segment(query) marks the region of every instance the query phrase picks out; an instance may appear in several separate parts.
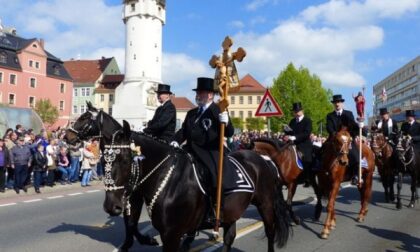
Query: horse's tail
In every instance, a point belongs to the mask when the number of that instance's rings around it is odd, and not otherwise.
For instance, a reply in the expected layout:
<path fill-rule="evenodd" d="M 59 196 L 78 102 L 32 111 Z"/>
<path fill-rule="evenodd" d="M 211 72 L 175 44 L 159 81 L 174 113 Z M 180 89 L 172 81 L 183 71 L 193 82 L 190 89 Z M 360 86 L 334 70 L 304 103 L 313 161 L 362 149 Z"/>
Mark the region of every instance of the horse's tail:
<path fill-rule="evenodd" d="M 291 231 L 289 223 L 289 215 L 287 209 L 287 205 L 284 199 L 284 197 L 282 191 L 282 187 L 280 184 L 276 186 L 276 190 L 274 198 L 275 223 L 275 242 L 277 243 L 277 247 L 280 248 L 284 247 L 288 241 L 289 235 Z"/>

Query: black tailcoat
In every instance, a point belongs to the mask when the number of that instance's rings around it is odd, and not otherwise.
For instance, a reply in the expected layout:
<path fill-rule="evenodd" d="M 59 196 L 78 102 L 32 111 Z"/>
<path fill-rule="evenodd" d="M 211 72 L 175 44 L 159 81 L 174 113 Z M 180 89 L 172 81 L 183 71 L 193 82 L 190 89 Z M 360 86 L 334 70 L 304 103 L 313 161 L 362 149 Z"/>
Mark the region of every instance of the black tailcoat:
<path fill-rule="evenodd" d="M 175 133 L 176 121 L 176 111 L 175 107 L 172 102 L 168 100 L 161 106 L 159 106 L 155 112 L 154 117 L 148 123 L 147 128 L 144 129 L 143 132 L 164 140 L 168 142 L 172 139 Z"/>
<path fill-rule="evenodd" d="M 293 133 L 290 134 L 293 135 L 297 138 L 294 141 L 299 151 L 301 151 L 303 155 L 303 161 L 306 162 L 311 162 L 312 160 L 312 143 L 310 139 L 310 135 L 312 131 L 312 123 L 311 119 L 305 116 L 304 116 L 302 120 L 298 123 L 296 118 L 295 118 L 290 121 L 289 126 L 293 129 Z"/>
<path fill-rule="evenodd" d="M 404 122 L 401 127 L 401 132 L 406 135 L 410 135 L 412 138 L 417 150 L 419 150 L 420 148 L 420 123 L 416 122 L 418 121 L 413 121 L 415 122 L 411 125 L 407 122 Z"/>
<path fill-rule="evenodd" d="M 198 160 L 200 164 L 208 168 L 212 176 L 212 186 L 216 186 L 219 152 L 219 146 L 220 124 L 219 117 L 220 109 L 214 102 L 199 116 L 197 115 L 198 111 L 198 107 L 193 109 L 188 112 L 181 128 L 175 135 L 174 140 L 181 144 L 186 141 L 184 148 L 194 156 Z M 234 134 L 234 129 L 230 120 L 225 130 L 225 137 L 230 137 Z M 230 172 L 236 172 L 232 169 L 228 169 L 225 157 L 224 166 L 224 170 L 223 174 L 224 178 L 232 176 Z M 225 189 L 231 188 L 237 184 L 226 184 L 225 178 L 223 185 Z"/>
<path fill-rule="evenodd" d="M 348 127 L 350 133 L 353 138 L 359 134 L 359 128 L 355 120 L 352 112 L 347 110 L 343 110 L 341 116 L 338 116 L 335 111 L 332 112 L 327 115 L 327 123 L 326 127 L 328 132 L 330 136 L 333 135 L 340 130 L 341 126 L 345 126 Z"/>

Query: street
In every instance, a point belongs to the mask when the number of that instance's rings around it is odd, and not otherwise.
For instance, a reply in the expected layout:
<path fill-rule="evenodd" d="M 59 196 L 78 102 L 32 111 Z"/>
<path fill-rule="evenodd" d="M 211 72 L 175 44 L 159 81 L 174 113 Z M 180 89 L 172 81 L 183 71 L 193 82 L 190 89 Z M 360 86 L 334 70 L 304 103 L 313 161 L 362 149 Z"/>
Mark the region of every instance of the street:
<path fill-rule="evenodd" d="M 122 217 L 109 217 L 102 209 L 104 194 L 101 184 L 86 188 L 82 188 L 77 184 L 61 189 L 53 190 L 37 195 L 31 193 L 18 195 L 0 196 L 0 251 L 116 251 L 123 241 L 124 237 L 124 229 Z M 302 226 L 293 226 L 293 233 L 286 247 L 281 251 L 420 251 L 420 204 L 413 209 L 405 207 L 399 211 L 395 209 L 395 204 L 387 204 L 383 202 L 382 187 L 376 177 L 368 215 L 364 223 L 355 222 L 359 208 L 358 192 L 355 187 L 344 184 L 336 203 L 337 223 L 337 228 L 333 230 L 328 240 L 323 240 L 318 237 L 322 227 L 322 223 L 312 221 L 313 203 L 303 204 L 313 199 L 312 189 L 299 187 L 297 191 L 295 209 L 297 214 L 303 218 Z M 254 207 L 250 207 L 243 218 L 238 223 L 238 235 L 233 245 L 233 251 L 266 251 L 266 241 L 257 211 Z M 200 233 L 193 245 L 193 251 L 216 251 L 221 247 L 220 243 L 209 243 L 207 239 L 209 232 Z M 138 226 L 142 231 L 158 237 L 157 233 L 151 226 L 145 210 Z M 140 245 L 136 242 L 131 251 L 160 251 L 160 247 L 153 248 Z M 409 187 L 406 180 L 403 189 L 403 204 L 407 205 L 409 197 Z M 325 217 L 325 211 L 321 216 L 321 222 Z"/>

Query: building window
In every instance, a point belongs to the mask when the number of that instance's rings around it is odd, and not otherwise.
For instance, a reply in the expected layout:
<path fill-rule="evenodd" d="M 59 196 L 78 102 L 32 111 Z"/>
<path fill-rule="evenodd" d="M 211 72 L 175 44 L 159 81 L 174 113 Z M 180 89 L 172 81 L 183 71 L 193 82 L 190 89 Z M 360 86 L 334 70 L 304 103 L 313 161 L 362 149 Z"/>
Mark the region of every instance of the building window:
<path fill-rule="evenodd" d="M 65 91 L 65 85 L 66 84 L 62 83 L 60 85 L 60 93 L 64 93 Z"/>
<path fill-rule="evenodd" d="M 241 96 L 239 98 L 239 104 L 244 104 L 244 98 L 245 97 Z"/>
<path fill-rule="evenodd" d="M 90 96 L 90 88 L 86 88 L 86 96 Z"/>
<path fill-rule="evenodd" d="M 257 103 L 260 104 L 261 102 L 261 96 L 257 96 Z"/>
<path fill-rule="evenodd" d="M 81 114 L 85 113 L 85 105 L 81 105 L 80 108 L 80 112 Z"/>
<path fill-rule="evenodd" d="M 231 117 L 235 117 L 235 111 L 231 111 Z"/>
<path fill-rule="evenodd" d="M 248 118 L 251 118 L 252 116 L 252 111 L 248 111 Z"/>
<path fill-rule="evenodd" d="M 8 102 L 10 105 L 14 105 L 15 103 L 15 94 L 9 94 L 9 97 Z"/>
<path fill-rule="evenodd" d="M 239 111 L 239 116 L 242 120 L 244 116 L 243 115 L 243 111 Z"/>
<path fill-rule="evenodd" d="M 109 102 L 113 102 L 114 98 L 114 95 L 113 94 L 109 94 Z"/>
<path fill-rule="evenodd" d="M 74 96 L 77 97 L 78 95 L 78 89 L 76 88 L 74 88 Z"/>
<path fill-rule="evenodd" d="M 37 45 L 36 44 L 32 44 L 32 47 L 37 48 Z"/>
<path fill-rule="evenodd" d="M 64 101 L 60 101 L 59 104 L 59 110 L 62 111 L 64 110 Z"/>
<path fill-rule="evenodd" d="M 34 108 L 35 106 L 35 97 L 30 96 L 29 99 L 29 106 L 30 108 Z"/>
<path fill-rule="evenodd" d="M 248 104 L 252 104 L 252 96 L 248 96 Z"/>
<path fill-rule="evenodd" d="M 33 67 L 33 60 L 29 60 L 29 67 Z"/>
<path fill-rule="evenodd" d="M 104 100 L 104 95 L 102 93 L 100 96 L 100 101 L 103 102 Z"/>
<path fill-rule="evenodd" d="M 134 12 L 135 10 L 135 5 L 133 2 L 131 5 L 131 12 Z"/>
<path fill-rule="evenodd" d="M 81 95 L 82 97 L 86 96 L 86 89 L 85 88 L 81 88 Z"/>
<path fill-rule="evenodd" d="M 9 79 L 10 84 L 16 85 L 16 80 L 17 76 L 14 74 L 10 74 L 10 81 Z"/>
<path fill-rule="evenodd" d="M 4 82 L 3 81 L 3 72 L 0 72 L 0 83 Z"/>
<path fill-rule="evenodd" d="M 40 62 L 35 62 L 35 68 L 38 69 L 40 68 Z"/>
<path fill-rule="evenodd" d="M 31 79 L 30 77 L 30 86 L 31 88 L 35 88 L 36 86 L 36 79 L 32 77 Z"/>
<path fill-rule="evenodd" d="M 108 114 L 112 116 L 112 107 L 109 107 L 108 112 Z"/>
<path fill-rule="evenodd" d="M 7 63 L 7 53 L 5 52 L 0 52 L 0 63 Z"/>
<path fill-rule="evenodd" d="M 231 104 L 235 104 L 235 96 L 231 96 Z"/>
<path fill-rule="evenodd" d="M 77 114 L 78 113 L 78 109 L 77 105 L 74 105 L 73 108 L 73 114 Z"/>

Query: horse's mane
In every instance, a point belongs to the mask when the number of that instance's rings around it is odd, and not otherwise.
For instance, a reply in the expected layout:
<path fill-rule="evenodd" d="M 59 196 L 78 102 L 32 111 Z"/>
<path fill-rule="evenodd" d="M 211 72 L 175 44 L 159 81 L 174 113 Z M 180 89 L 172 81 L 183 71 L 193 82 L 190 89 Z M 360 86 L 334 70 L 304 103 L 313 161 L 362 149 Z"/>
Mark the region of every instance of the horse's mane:
<path fill-rule="evenodd" d="M 180 153 L 187 154 L 188 154 L 186 151 L 180 148 L 176 148 L 172 146 L 166 141 L 164 140 L 143 132 L 131 131 L 131 134 L 130 139 L 136 141 L 134 142 L 139 142 L 141 137 L 144 137 L 155 142 L 160 145 L 163 149 L 168 151 L 173 150 Z"/>
<path fill-rule="evenodd" d="M 280 151 L 288 144 L 280 141 L 280 140 L 272 138 L 258 138 L 251 141 L 254 142 L 261 142 L 269 144 L 273 146 L 277 151 Z"/>

